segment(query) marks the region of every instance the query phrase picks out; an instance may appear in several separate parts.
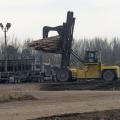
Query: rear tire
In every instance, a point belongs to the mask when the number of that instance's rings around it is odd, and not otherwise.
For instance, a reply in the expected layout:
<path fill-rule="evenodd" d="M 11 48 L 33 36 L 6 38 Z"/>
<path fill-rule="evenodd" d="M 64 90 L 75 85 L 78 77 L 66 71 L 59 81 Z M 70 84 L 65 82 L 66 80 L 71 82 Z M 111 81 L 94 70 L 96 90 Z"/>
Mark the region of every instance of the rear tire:
<path fill-rule="evenodd" d="M 106 81 L 112 81 L 116 79 L 117 78 L 116 75 L 115 71 L 111 70 L 106 70 L 104 71 L 103 71 L 102 75 L 102 79 Z"/>
<path fill-rule="evenodd" d="M 70 70 L 66 69 L 59 69 L 56 74 L 56 79 L 61 82 L 67 82 L 71 80 L 72 76 L 72 74 Z"/>

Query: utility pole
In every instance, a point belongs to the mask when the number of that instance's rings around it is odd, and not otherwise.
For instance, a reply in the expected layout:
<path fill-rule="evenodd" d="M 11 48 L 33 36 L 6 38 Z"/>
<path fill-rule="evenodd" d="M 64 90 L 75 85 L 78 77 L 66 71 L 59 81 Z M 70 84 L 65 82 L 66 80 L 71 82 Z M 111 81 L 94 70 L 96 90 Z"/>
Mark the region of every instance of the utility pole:
<path fill-rule="evenodd" d="M 5 72 L 9 71 L 7 69 L 8 64 L 7 55 L 7 39 L 6 34 L 10 27 L 11 27 L 11 23 L 7 23 L 5 27 L 4 27 L 2 23 L 0 23 L 0 26 L 4 33 L 5 41 L 5 52 L 4 56 L 5 62 L 5 67 L 4 65 L 5 69 L 4 67 Z"/>
<path fill-rule="evenodd" d="M 5 27 L 4 31 L 5 39 L 5 72 L 7 72 L 7 46 L 6 33 L 7 31 Z"/>

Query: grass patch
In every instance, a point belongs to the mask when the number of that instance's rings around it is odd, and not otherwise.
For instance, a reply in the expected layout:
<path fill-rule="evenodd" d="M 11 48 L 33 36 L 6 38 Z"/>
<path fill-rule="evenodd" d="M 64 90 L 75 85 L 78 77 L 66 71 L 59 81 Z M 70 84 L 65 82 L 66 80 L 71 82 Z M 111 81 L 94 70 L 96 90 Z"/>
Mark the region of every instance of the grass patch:
<path fill-rule="evenodd" d="M 0 103 L 7 102 L 18 101 L 31 100 L 37 100 L 37 98 L 36 98 L 31 95 L 27 95 L 15 94 L 10 94 L 12 95 L 8 94 L 10 95 L 4 95 L 0 96 Z"/>

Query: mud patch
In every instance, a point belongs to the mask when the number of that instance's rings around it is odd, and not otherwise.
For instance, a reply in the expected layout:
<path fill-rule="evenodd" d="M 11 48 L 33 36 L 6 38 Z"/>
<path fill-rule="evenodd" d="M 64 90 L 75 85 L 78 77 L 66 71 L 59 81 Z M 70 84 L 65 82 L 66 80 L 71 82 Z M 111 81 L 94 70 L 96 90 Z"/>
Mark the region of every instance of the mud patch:
<path fill-rule="evenodd" d="M 85 113 L 80 113 L 66 114 L 56 116 L 42 117 L 43 118 L 29 119 L 30 120 L 120 120 L 120 110 L 108 110 L 104 111 L 93 112 Z"/>
<path fill-rule="evenodd" d="M 107 90 L 113 91 L 118 90 L 116 91 L 120 90 L 120 80 L 112 81 L 95 80 L 87 80 L 89 81 L 85 80 L 81 80 L 81 81 L 74 82 L 62 83 L 50 83 L 40 84 L 41 91 L 42 90 L 50 91 L 54 91 L 69 90 L 102 90 L 107 91 L 105 90 L 109 91 Z"/>
<path fill-rule="evenodd" d="M 6 95 L 1 95 L 0 98 L 0 103 L 10 102 L 14 101 L 18 101 L 31 100 L 37 100 L 37 98 L 36 98 L 31 95 L 15 94 L 4 94 Z"/>

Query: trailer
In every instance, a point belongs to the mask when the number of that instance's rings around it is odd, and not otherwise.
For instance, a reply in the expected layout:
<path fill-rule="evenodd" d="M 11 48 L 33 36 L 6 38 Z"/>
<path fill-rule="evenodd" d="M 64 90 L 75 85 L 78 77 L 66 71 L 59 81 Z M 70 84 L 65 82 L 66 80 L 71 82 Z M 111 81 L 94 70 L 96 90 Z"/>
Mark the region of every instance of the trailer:
<path fill-rule="evenodd" d="M 35 77 L 36 79 L 36 75 L 32 76 L 32 78 L 33 78 L 35 79 L 31 79 L 31 72 L 32 74 L 36 74 L 37 71 L 37 73 L 39 72 L 40 74 L 40 69 L 39 71 L 35 69 L 34 68 L 35 65 L 34 64 L 35 60 L 33 59 L 16 59 L 14 60 L 7 60 L 7 73 L 5 70 L 5 60 L 0 60 L 0 83 L 13 83 L 28 82 L 34 82 L 36 81 Z M 39 77 L 40 79 L 40 76 Z"/>

